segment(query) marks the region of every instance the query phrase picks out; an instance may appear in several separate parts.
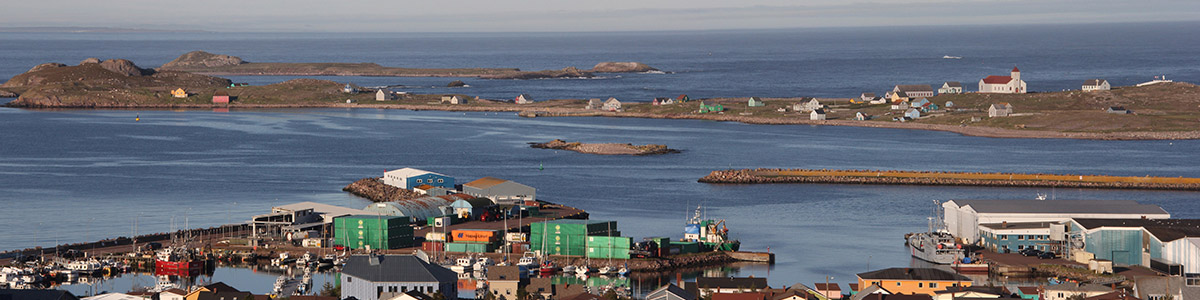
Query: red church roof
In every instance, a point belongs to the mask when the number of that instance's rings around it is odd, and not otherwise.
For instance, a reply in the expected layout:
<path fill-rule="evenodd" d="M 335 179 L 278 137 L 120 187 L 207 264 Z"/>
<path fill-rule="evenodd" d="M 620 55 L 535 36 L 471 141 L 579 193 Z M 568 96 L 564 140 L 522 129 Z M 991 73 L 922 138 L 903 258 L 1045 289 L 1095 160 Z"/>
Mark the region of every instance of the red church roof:
<path fill-rule="evenodd" d="M 1006 76 L 992 75 L 983 79 L 983 82 L 989 84 L 1006 84 L 1012 81 L 1012 77 L 1010 76 Z"/>
<path fill-rule="evenodd" d="M 1013 72 L 1020 72 L 1020 70 L 1016 67 L 1014 67 L 1012 71 Z"/>

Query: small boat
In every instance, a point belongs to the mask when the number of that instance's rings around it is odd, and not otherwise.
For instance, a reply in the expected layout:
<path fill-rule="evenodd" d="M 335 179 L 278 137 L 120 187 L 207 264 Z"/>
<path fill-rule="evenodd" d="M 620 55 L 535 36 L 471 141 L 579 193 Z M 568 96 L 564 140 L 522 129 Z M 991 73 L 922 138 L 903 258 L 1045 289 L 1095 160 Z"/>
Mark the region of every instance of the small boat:
<path fill-rule="evenodd" d="M 598 271 L 599 274 L 605 274 L 603 275 L 610 274 L 615 271 L 614 269 L 608 266 L 604 266 L 598 269 Z"/>
<path fill-rule="evenodd" d="M 576 268 L 575 266 L 567 265 L 562 268 L 563 273 L 574 273 L 576 272 Z"/>
<path fill-rule="evenodd" d="M 521 257 L 518 261 L 516 265 L 519 266 L 523 266 L 527 268 L 531 268 L 531 267 L 536 265 L 536 258 L 531 255 L 531 253 L 526 253 L 525 256 Z"/>
<path fill-rule="evenodd" d="M 576 267 L 576 272 L 579 274 L 586 274 L 591 272 L 592 270 L 586 265 L 583 265 Z"/>
<path fill-rule="evenodd" d="M 962 57 L 958 56 L 952 56 L 946 55 L 942 57 L 944 58 L 942 59 L 962 59 Z"/>
<path fill-rule="evenodd" d="M 461 273 L 467 273 L 473 270 L 474 263 L 472 259 L 468 257 L 464 257 L 462 258 L 458 258 L 453 266 L 450 267 L 450 269 L 456 272 Z"/>
<path fill-rule="evenodd" d="M 557 269 L 551 261 L 547 260 L 541 264 L 540 271 L 543 274 L 552 274 L 557 271 Z"/>
<path fill-rule="evenodd" d="M 629 271 L 627 267 L 623 266 L 617 270 L 618 275 L 623 277 L 628 275 Z"/>

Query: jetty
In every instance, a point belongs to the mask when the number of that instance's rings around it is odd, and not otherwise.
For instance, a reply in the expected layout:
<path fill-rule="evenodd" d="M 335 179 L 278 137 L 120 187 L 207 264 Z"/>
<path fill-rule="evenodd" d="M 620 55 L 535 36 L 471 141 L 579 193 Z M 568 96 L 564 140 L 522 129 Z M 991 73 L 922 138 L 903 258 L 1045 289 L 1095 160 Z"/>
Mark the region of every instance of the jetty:
<path fill-rule="evenodd" d="M 1200 178 L 1139 176 L 1077 175 L 1026 173 L 996 173 L 878 170 L 747 169 L 716 170 L 698 180 L 703 183 L 724 184 L 808 183 L 835 184 L 925 185 L 970 186 L 1086 188 L 1118 189 L 1177 190 L 1200 191 Z"/>

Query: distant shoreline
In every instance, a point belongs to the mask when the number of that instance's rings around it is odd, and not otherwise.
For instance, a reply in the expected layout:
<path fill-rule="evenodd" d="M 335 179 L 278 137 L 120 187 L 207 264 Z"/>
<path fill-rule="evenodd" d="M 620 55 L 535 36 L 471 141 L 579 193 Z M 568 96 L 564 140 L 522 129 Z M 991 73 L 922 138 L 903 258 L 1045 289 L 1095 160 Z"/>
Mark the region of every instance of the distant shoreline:
<path fill-rule="evenodd" d="M 236 109 L 333 108 L 387 109 L 399 109 L 417 111 L 479 112 L 513 112 L 522 117 L 605 117 L 659 119 L 683 119 L 734 122 L 756 125 L 801 125 L 840 126 L 938 131 L 957 133 L 966 136 L 998 138 L 1059 139 L 1107 140 L 1185 140 L 1200 139 L 1200 131 L 1150 132 L 1119 132 L 1105 133 L 1083 132 L 1064 132 L 1021 130 L 974 126 L 957 126 L 953 125 L 892 122 L 870 122 L 847 120 L 826 120 L 786 119 L 728 114 L 665 114 L 597 111 L 591 110 L 537 107 L 461 106 L 398 104 L 346 104 L 342 103 L 320 104 L 232 104 L 227 106 L 178 104 L 179 105 L 108 105 L 43 107 L 12 105 L 7 103 L 2 106 L 38 110 L 74 110 L 97 109 L 126 110 L 144 109 L 161 110 L 184 109 Z"/>

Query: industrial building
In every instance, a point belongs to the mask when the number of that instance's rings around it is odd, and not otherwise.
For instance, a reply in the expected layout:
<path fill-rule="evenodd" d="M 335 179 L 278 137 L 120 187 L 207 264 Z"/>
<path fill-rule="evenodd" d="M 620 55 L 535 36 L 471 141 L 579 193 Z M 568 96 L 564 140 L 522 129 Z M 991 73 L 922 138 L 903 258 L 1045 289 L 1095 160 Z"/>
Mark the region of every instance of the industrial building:
<path fill-rule="evenodd" d="M 432 217 L 436 217 L 455 214 L 450 205 L 458 200 L 471 199 L 476 197 L 464 194 L 452 194 L 454 195 L 431 196 L 417 198 L 391 202 L 380 202 L 371 204 L 363 209 L 373 215 L 376 214 L 387 216 L 401 216 L 410 217 L 417 221 L 424 220 Z"/>
<path fill-rule="evenodd" d="M 1167 219 L 1171 215 L 1157 205 L 1140 204 L 1131 200 L 951 200 L 942 204 L 944 215 L 943 220 L 949 232 L 964 243 L 974 244 L 980 241 L 978 225 L 992 223 L 1065 222 L 1073 218 L 1128 219 L 1146 218 L 1151 219 Z"/>
<path fill-rule="evenodd" d="M 978 228 L 980 233 L 980 245 L 994 252 L 1005 253 L 1012 251 L 1018 251 L 1030 248 L 1058 253 L 1065 253 L 1066 224 L 1058 222 L 1028 222 L 1016 223 L 1003 222 L 995 223 L 980 224 Z"/>
<path fill-rule="evenodd" d="M 418 186 L 425 184 L 432 186 L 445 188 L 451 190 L 455 188 L 455 178 L 443 174 L 412 168 L 404 168 L 385 172 L 383 176 L 383 183 L 392 186 L 405 189 L 412 189 Z"/>
<path fill-rule="evenodd" d="M 529 186 L 508 180 L 491 177 L 485 177 L 463 184 L 462 187 L 462 192 L 473 196 L 489 198 L 494 202 L 498 204 L 519 204 L 525 201 L 536 201 L 536 189 Z"/>
<path fill-rule="evenodd" d="M 313 202 L 301 202 L 273 207 L 271 213 L 253 216 L 249 223 L 253 230 L 254 237 L 286 237 L 290 233 L 311 232 L 315 231 L 323 235 L 329 232 L 335 217 L 351 215 L 372 214 L 366 211 Z"/>
<path fill-rule="evenodd" d="M 356 255 L 348 258 L 340 274 L 341 297 L 345 299 L 354 298 L 361 300 L 373 300 L 388 299 L 406 292 L 415 291 L 427 294 L 440 293 L 447 299 L 457 299 L 458 274 L 439 265 L 430 263 L 424 253 L 419 252 L 414 255 Z"/>
<path fill-rule="evenodd" d="M 1076 237 L 1075 247 L 1093 255 L 1093 259 L 1111 260 L 1114 265 L 1119 266 L 1137 265 L 1155 268 L 1167 274 L 1200 277 L 1200 220 L 1194 219 L 1083 219 L 1073 219 L 1070 224 L 1071 234 Z"/>
<path fill-rule="evenodd" d="M 462 218 L 477 218 L 489 209 L 497 205 L 487 198 L 472 198 L 470 199 L 463 199 L 454 201 L 450 206 L 454 210 L 454 214 Z"/>
<path fill-rule="evenodd" d="M 412 221 L 407 217 L 371 215 L 353 215 L 334 218 L 334 244 L 345 246 L 351 249 L 395 249 L 411 247 L 415 245 L 413 229 L 410 225 Z"/>

